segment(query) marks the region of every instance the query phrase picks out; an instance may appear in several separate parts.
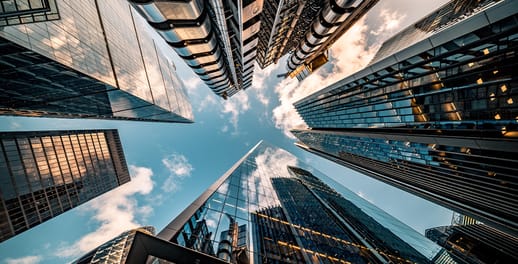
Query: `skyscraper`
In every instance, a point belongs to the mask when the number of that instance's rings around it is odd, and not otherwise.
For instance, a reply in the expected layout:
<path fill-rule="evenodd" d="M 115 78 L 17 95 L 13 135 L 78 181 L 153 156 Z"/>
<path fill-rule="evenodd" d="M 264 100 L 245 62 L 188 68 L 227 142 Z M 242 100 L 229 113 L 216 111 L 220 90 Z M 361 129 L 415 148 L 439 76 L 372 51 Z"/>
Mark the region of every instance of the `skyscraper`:
<path fill-rule="evenodd" d="M 117 130 L 80 130 L 78 131 L 45 131 L 23 132 L 6 132 L 0 133 L 0 242 L 33 227 L 121 185 L 131 181 Z"/>
<path fill-rule="evenodd" d="M 183 59 L 214 93 L 226 99 L 241 90 L 251 86 L 257 42 L 257 33 L 261 25 L 260 16 L 263 1 L 244 1 L 214 0 L 208 1 L 200 0 L 178 1 L 145 1 L 129 0 L 133 5 L 168 43 L 172 46 L 179 56 Z"/>
<path fill-rule="evenodd" d="M 459 263 L 514 263 L 518 262 L 518 254 L 515 249 L 518 248 L 518 238 L 509 235 L 483 224 L 468 224 L 466 225 L 459 225 L 443 226 L 427 229 L 425 235 L 430 239 L 450 252 L 450 255 Z"/>
<path fill-rule="evenodd" d="M 40 2 L 49 4 L 49 12 L 40 13 L 35 12 L 46 8 L 36 8 L 37 1 L 30 1 L 34 10 L 26 10 L 28 1 L 2 1 L 0 11 L 0 58 L 0 114 L 9 115 L 80 118 L 116 119 L 192 123 L 192 111 L 182 83 L 178 78 L 171 54 L 172 50 L 158 34 L 150 29 L 145 20 L 124 0 L 104 1 L 72 1 L 54 0 Z"/>
<path fill-rule="evenodd" d="M 423 263 L 431 263 L 432 259 L 439 257 L 446 260 L 451 260 L 443 249 L 412 229 L 332 180 L 297 160 L 293 155 L 281 149 L 260 142 L 241 159 L 157 235 L 160 238 L 233 263 L 341 263 L 345 262 L 360 263 L 412 262 Z"/>
<path fill-rule="evenodd" d="M 278 61 L 281 57 L 289 53 L 293 53 L 288 64 L 289 72 L 296 71 L 293 76 L 307 75 L 327 61 L 326 49 L 373 6 L 378 0 L 357 0 L 336 1 L 318 0 L 304 1 L 290 0 L 286 1 L 268 0 L 243 1 L 217 0 L 205 1 L 201 0 L 179 1 L 150 1 L 129 0 L 136 8 L 185 61 L 216 94 L 226 99 L 234 94 L 251 86 L 255 60 L 263 68 Z"/>
<path fill-rule="evenodd" d="M 517 125 L 518 115 L 516 87 L 517 46 L 516 41 L 518 4 L 514 1 L 452 1 L 385 42 L 368 67 L 295 103 L 296 109 L 310 129 L 294 130 L 293 134 L 301 141 L 297 144 L 304 149 L 397 187 L 476 219 L 496 228 L 518 235 L 518 154 Z"/>
<path fill-rule="evenodd" d="M 290 17 L 295 24 L 287 28 L 278 26 L 282 31 L 287 30 L 287 34 L 281 31 L 277 31 L 277 38 L 286 38 L 282 46 L 274 45 L 274 50 L 278 49 L 277 56 L 290 53 L 287 63 L 288 76 L 295 77 L 299 80 L 303 79 L 328 61 L 327 50 L 337 40 L 352 26 L 376 4 L 380 0 L 353 0 L 327 1 L 298 1 L 295 13 L 293 8 Z M 285 20 L 285 16 L 280 16 L 279 21 L 283 24 Z M 296 1 L 289 1 L 292 6 Z"/>

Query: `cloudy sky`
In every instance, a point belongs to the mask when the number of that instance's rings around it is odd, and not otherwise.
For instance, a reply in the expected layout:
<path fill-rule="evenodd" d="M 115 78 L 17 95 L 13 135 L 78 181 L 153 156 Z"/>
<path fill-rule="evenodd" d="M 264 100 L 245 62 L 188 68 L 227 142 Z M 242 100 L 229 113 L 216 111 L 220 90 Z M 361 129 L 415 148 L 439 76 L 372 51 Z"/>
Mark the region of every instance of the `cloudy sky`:
<path fill-rule="evenodd" d="M 285 149 L 412 227 L 422 234 L 429 227 L 448 224 L 451 219 L 451 212 L 421 199 L 300 150 L 292 144 L 296 141 L 289 133 L 289 128 L 306 127 L 292 107 L 293 102 L 360 69 L 367 64 L 383 41 L 406 26 L 447 1 L 383 0 L 335 44 L 330 51 L 330 63 L 300 83 L 292 79 L 277 78 L 276 74 L 285 73 L 285 58 L 278 64 L 262 70 L 256 67 L 253 87 L 225 101 L 210 92 L 182 61 L 177 60 L 177 69 L 187 88 L 192 104 L 196 122 L 192 124 L 171 124 L 121 121 L 51 119 L 38 118 L 0 117 L 0 131 L 60 129 L 115 128 L 119 130 L 127 161 L 133 181 L 0 244 L 0 263 L 67 263 L 127 229 L 149 224 L 160 230 L 228 169 L 261 139 Z"/>

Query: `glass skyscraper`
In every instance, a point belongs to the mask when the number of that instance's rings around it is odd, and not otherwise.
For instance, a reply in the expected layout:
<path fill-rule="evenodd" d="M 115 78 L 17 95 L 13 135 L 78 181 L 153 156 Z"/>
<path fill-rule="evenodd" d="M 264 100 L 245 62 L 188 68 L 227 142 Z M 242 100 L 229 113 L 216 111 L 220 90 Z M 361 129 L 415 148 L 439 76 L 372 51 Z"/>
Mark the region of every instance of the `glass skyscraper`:
<path fill-rule="evenodd" d="M 439 263 L 447 263 L 452 260 L 444 250 L 417 232 L 337 183 L 299 161 L 291 154 L 261 141 L 156 236 L 160 238 L 205 254 L 211 255 L 232 263 L 402 263 L 429 263 L 440 259 Z"/>
<path fill-rule="evenodd" d="M 21 132 L 0 132 L 0 242 L 31 228 L 121 185 L 131 181 L 117 130 L 78 130 L 76 131 L 43 131 Z"/>
<path fill-rule="evenodd" d="M 426 236 L 430 239 L 446 249 L 455 260 L 459 263 L 518 263 L 518 253 L 515 248 L 518 248 L 518 238 L 509 235 L 483 224 L 470 224 L 443 226 L 432 228 L 426 230 Z"/>
<path fill-rule="evenodd" d="M 182 81 L 178 78 L 171 54 L 172 50 L 165 42 L 125 0 L 101 1 L 70 1 L 56 0 L 48 2 L 58 11 L 53 17 L 46 13 L 35 15 L 19 15 L 0 23 L 0 88 L 0 114 L 9 115 L 55 117 L 115 119 L 191 123 L 193 118 L 192 111 Z M 1 5 L 6 13 L 23 13 L 28 2 L 33 4 L 39 1 L 19 1 L 1 1 Z"/>
<path fill-rule="evenodd" d="M 304 149 L 478 220 L 511 234 L 518 235 L 518 107 L 516 67 L 517 59 L 518 6 L 515 1 L 452 1 L 385 42 L 371 63 L 360 71 L 295 103 L 296 110 L 310 128 L 292 131 L 299 141 L 298 145 Z"/>

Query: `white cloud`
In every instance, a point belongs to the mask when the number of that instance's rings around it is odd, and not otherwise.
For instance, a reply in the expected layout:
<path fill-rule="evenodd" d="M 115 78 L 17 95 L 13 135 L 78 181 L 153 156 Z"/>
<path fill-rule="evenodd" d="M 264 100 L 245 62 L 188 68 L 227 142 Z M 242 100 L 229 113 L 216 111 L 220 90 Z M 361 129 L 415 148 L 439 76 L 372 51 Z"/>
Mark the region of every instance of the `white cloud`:
<path fill-rule="evenodd" d="M 204 88 L 201 79 L 196 76 L 197 77 L 191 77 L 187 79 L 183 80 L 183 82 L 187 91 L 188 95 L 191 97 L 199 97 L 200 90 L 203 88 Z"/>
<path fill-rule="evenodd" d="M 370 36 L 366 33 L 373 31 L 378 33 L 377 40 L 373 43 L 380 43 L 382 38 L 386 38 L 386 33 L 381 34 L 382 30 L 389 31 L 397 29 L 402 18 L 401 16 L 394 12 L 382 11 L 380 16 L 382 20 L 381 27 L 375 30 L 371 30 L 365 23 L 365 19 L 361 19 L 342 36 L 330 49 L 330 59 L 329 64 L 321 68 L 305 79 L 299 84 L 296 79 L 286 78 L 275 87 L 275 91 L 279 97 L 280 105 L 273 109 L 273 120 L 277 128 L 282 129 L 285 135 L 290 138 L 294 138 L 289 130 L 296 128 L 303 128 L 307 127 L 293 107 L 293 103 L 346 77 L 364 67 L 373 57 L 379 46 L 369 46 L 368 41 Z"/>
<path fill-rule="evenodd" d="M 234 134 L 238 133 L 237 126 L 238 128 L 239 115 L 242 114 L 250 109 L 249 99 L 248 95 L 245 91 L 241 91 L 224 101 L 222 111 L 221 109 L 222 114 L 230 115 L 229 121 L 232 125 L 234 129 Z"/>
<path fill-rule="evenodd" d="M 260 186 L 271 186 L 270 177 L 289 177 L 290 175 L 287 169 L 287 165 L 297 166 L 298 163 L 297 158 L 287 151 L 280 149 L 274 149 L 267 147 L 264 152 L 256 156 L 255 161 L 257 167 L 248 177 L 247 181 L 243 181 L 243 192 L 246 192 L 247 188 L 251 190 L 258 190 Z M 249 197 L 250 201 L 250 212 L 266 206 L 270 206 L 278 200 L 275 196 L 277 194 L 273 193 L 269 196 L 258 200 L 256 196 Z M 265 173 L 270 175 L 268 177 L 264 177 Z"/>
<path fill-rule="evenodd" d="M 279 97 L 280 105 L 273 110 L 273 117 L 276 127 L 282 129 L 287 137 L 293 138 L 289 130 L 295 128 L 302 128 L 307 126 L 296 112 L 292 104 L 296 101 L 325 87 L 347 76 L 367 64 L 374 54 L 373 49 L 366 48 L 366 34 L 367 28 L 362 19 L 334 44 L 330 51 L 330 61 L 332 72 L 326 72 L 324 68 L 312 74 L 300 83 L 295 79 L 286 78 L 274 88 Z"/>
<path fill-rule="evenodd" d="M 380 27 L 376 29 L 370 30 L 370 34 L 384 38 L 387 38 L 394 35 L 395 32 L 401 29 L 400 25 L 402 21 L 406 18 L 406 15 L 399 14 L 397 11 L 392 11 L 392 12 L 387 9 L 382 9 L 379 14 L 379 17 L 383 23 L 381 23 Z"/>
<path fill-rule="evenodd" d="M 153 189 L 154 182 L 151 180 L 153 173 L 151 169 L 143 167 L 130 166 L 130 172 L 132 176 L 131 181 L 87 203 L 83 209 L 94 212 L 93 220 L 101 224 L 94 232 L 87 234 L 71 245 L 62 247 L 56 251 L 56 255 L 60 257 L 78 257 L 127 230 L 141 226 L 135 219 L 135 215 L 144 214 L 145 217 L 152 213 L 152 208 L 148 206 L 139 206 L 137 201 L 134 195 L 138 194 L 145 195 L 150 193 Z"/>
<path fill-rule="evenodd" d="M 9 258 L 5 259 L 5 263 L 8 264 L 34 264 L 39 263 L 42 259 L 42 257 L 40 256 L 24 256 L 26 257 L 16 258 L 17 259 Z"/>
<path fill-rule="evenodd" d="M 178 184 L 180 180 L 191 175 L 191 172 L 193 169 L 192 165 L 189 163 L 186 157 L 180 154 L 173 154 L 169 156 L 162 159 L 163 165 L 167 168 L 169 172 L 169 176 L 165 181 L 162 186 L 162 190 L 166 192 L 170 192 L 175 191 L 179 188 Z"/>
<path fill-rule="evenodd" d="M 218 103 L 216 99 L 216 95 L 212 94 L 207 94 L 199 104 L 198 108 L 197 109 L 198 112 L 201 112 L 213 106 L 218 105 Z"/>
<path fill-rule="evenodd" d="M 256 92 L 255 95 L 258 101 L 266 107 L 270 102 L 268 98 L 264 92 L 267 90 L 266 84 L 267 78 L 277 78 L 276 76 L 272 76 L 272 73 L 276 71 L 280 66 L 280 64 L 272 64 L 262 70 L 257 64 L 255 66 L 253 79 L 251 88 Z"/>
<path fill-rule="evenodd" d="M 12 129 L 17 129 L 21 127 L 21 126 L 18 122 L 14 121 L 11 121 L 9 127 Z"/>

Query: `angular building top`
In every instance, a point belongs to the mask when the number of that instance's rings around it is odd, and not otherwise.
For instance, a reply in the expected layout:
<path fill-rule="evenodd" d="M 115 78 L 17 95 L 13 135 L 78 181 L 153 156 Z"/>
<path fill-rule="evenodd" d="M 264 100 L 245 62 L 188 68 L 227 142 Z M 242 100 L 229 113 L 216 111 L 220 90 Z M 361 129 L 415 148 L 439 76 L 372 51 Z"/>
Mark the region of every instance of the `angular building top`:
<path fill-rule="evenodd" d="M 367 263 L 406 262 L 429 263 L 438 255 L 444 254 L 443 249 L 412 229 L 332 180 L 297 160 L 294 156 L 285 151 L 262 142 L 257 145 L 176 218 L 158 234 L 160 238 L 233 263 L 265 263 L 271 261 L 280 261 L 302 263 L 328 262 L 333 263 Z M 447 253 L 444 258 L 449 259 Z"/>
<path fill-rule="evenodd" d="M 192 123 L 192 111 L 184 88 L 176 73 L 171 54 L 172 50 L 157 33 L 152 31 L 147 24 L 125 0 L 105 1 L 73 2 L 57 0 L 49 2 L 56 4 L 60 20 L 37 18 L 31 23 L 18 25 L 14 22 L 0 29 L 0 79 L 2 83 L 0 90 L 0 113 L 11 115 L 57 117 L 117 119 Z M 21 6 L 25 1 L 2 1 L 2 6 L 12 2 Z"/>
<path fill-rule="evenodd" d="M 42 131 L 20 132 L 1 132 L 0 137 L 0 242 L 31 228 L 119 186 L 130 181 L 130 177 L 117 130 L 79 130 L 77 131 Z"/>
<path fill-rule="evenodd" d="M 151 226 L 146 226 L 133 229 L 122 233 L 116 237 L 106 242 L 73 262 L 75 264 L 103 263 L 117 264 L 119 263 L 121 264 L 129 262 L 128 256 L 133 246 L 137 232 L 142 233 L 149 235 L 155 235 L 155 228 Z"/>
<path fill-rule="evenodd" d="M 373 58 L 370 63 L 371 65 L 389 56 L 397 54 L 400 51 L 404 50 L 417 43 L 449 27 L 458 23 L 462 20 L 474 15 L 490 7 L 501 0 L 485 0 L 481 1 L 463 0 L 458 1 L 451 1 L 442 6 L 417 22 L 408 27 L 384 42 Z"/>

